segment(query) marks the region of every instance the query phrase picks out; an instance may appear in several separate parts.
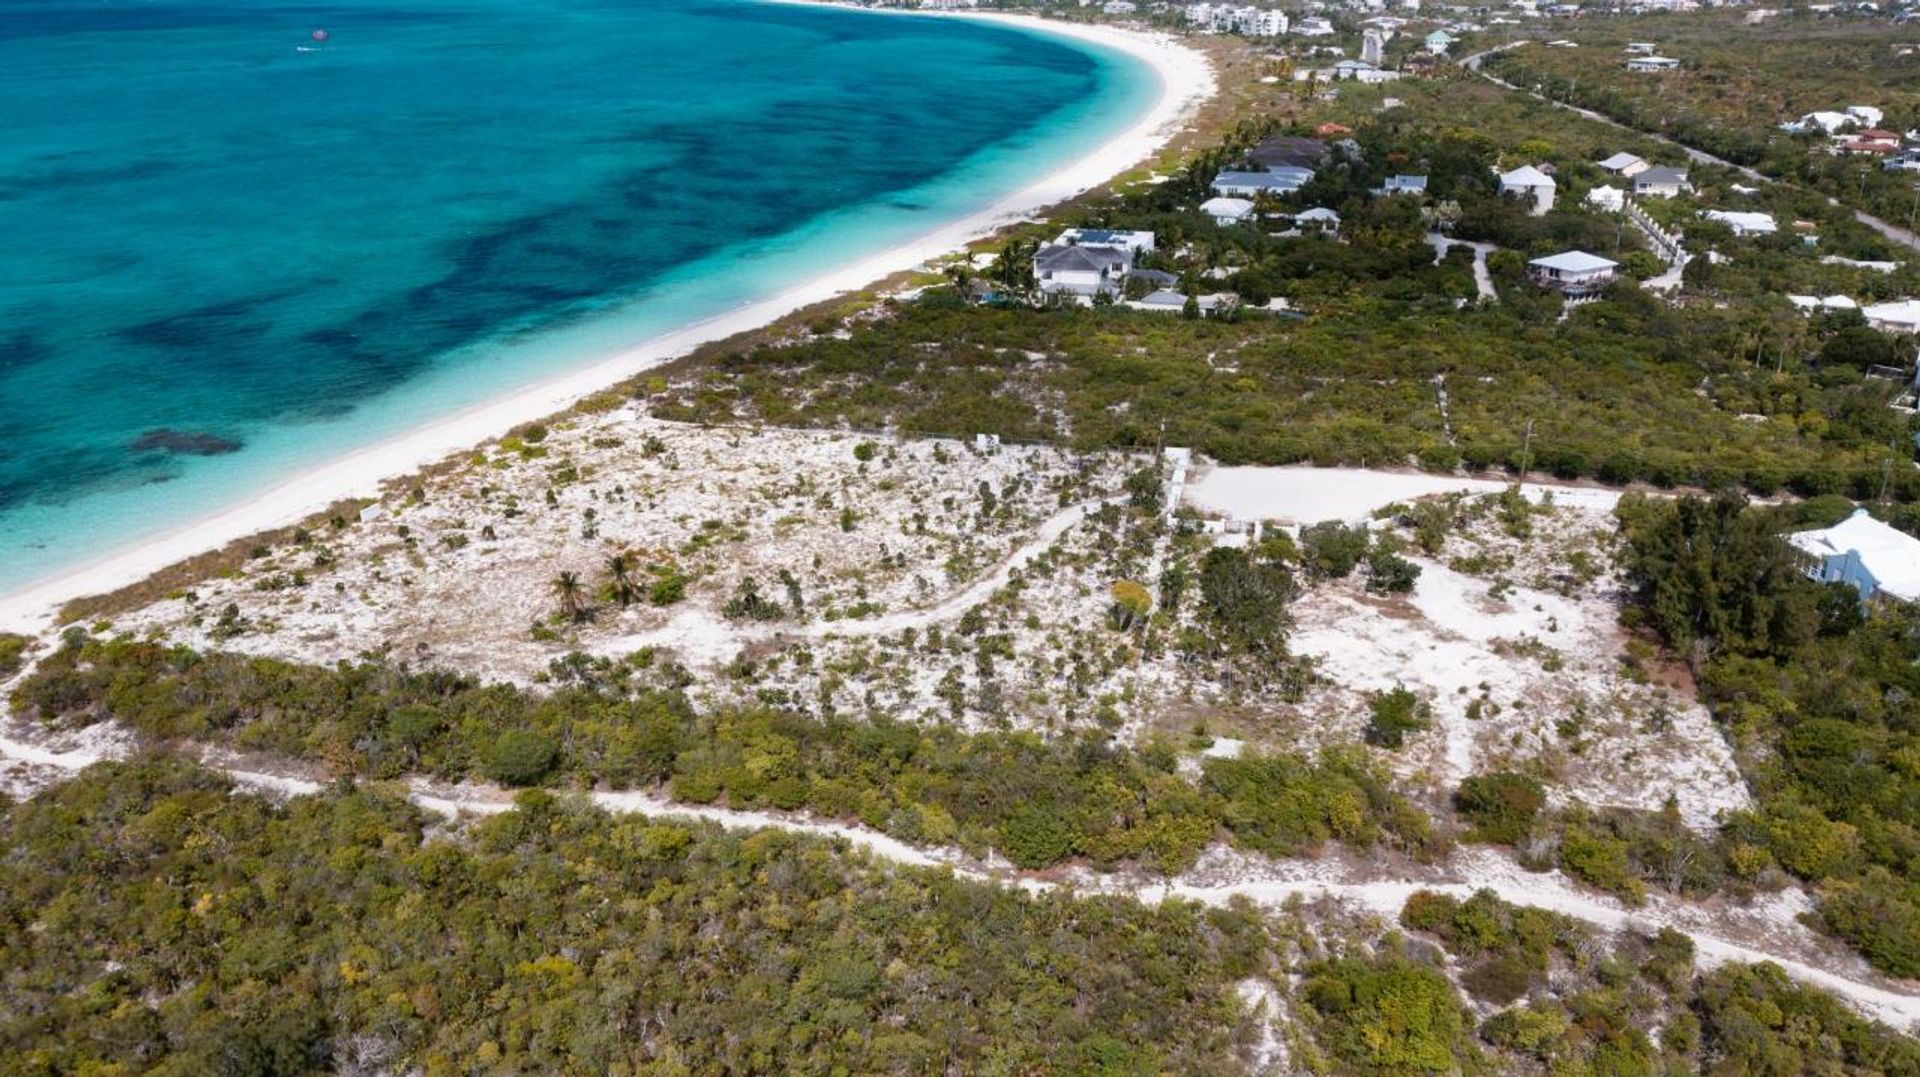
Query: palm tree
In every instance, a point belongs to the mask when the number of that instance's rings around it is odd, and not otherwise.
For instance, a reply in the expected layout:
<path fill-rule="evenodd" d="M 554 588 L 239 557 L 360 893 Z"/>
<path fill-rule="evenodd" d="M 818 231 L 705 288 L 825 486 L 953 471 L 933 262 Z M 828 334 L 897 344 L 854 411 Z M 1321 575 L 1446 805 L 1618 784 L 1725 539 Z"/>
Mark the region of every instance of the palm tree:
<path fill-rule="evenodd" d="M 559 601 L 560 612 L 567 621 L 577 623 L 584 619 L 586 609 L 584 601 L 584 590 L 577 573 L 570 571 L 560 571 L 551 582 L 550 589 Z"/>
<path fill-rule="evenodd" d="M 623 551 L 606 557 L 605 568 L 608 578 L 607 593 L 623 610 L 641 598 L 641 588 L 633 576 L 634 567 L 632 554 Z"/>

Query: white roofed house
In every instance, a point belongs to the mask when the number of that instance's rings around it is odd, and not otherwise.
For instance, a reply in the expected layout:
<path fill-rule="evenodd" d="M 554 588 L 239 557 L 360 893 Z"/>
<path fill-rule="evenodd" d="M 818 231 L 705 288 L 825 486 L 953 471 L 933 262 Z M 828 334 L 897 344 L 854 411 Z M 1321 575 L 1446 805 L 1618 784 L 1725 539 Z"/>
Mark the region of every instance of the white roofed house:
<path fill-rule="evenodd" d="M 1314 228 L 1324 233 L 1333 233 L 1339 230 L 1341 219 L 1337 212 L 1327 207 L 1314 207 L 1293 215 L 1295 226 L 1302 229 Z"/>
<path fill-rule="evenodd" d="M 1525 165 L 1499 175 L 1500 194 L 1527 198 L 1533 201 L 1533 213 L 1540 216 L 1552 208 L 1556 190 L 1554 178 L 1533 165 Z"/>
<path fill-rule="evenodd" d="M 1776 221 L 1768 214 L 1762 212 L 1707 210 L 1702 213 L 1703 218 L 1727 225 L 1737 237 L 1748 237 L 1775 234 L 1778 230 Z"/>
<path fill-rule="evenodd" d="M 1680 67 L 1680 61 L 1673 58 L 1649 55 L 1632 57 L 1626 61 L 1626 66 L 1629 71 L 1640 72 L 1664 72 L 1676 70 Z"/>
<path fill-rule="evenodd" d="M 1383 186 L 1377 193 L 1385 195 L 1399 194 L 1426 195 L 1428 177 L 1424 175 L 1403 175 L 1387 176 Z"/>
<path fill-rule="evenodd" d="M 1785 297 L 1797 309 L 1811 316 L 1812 314 L 1848 310 L 1859 310 L 1859 304 L 1848 296 L 1836 294 L 1823 297 L 1810 295 L 1789 294 Z"/>
<path fill-rule="evenodd" d="M 1920 300 L 1908 299 L 1895 302 L 1868 305 L 1861 308 L 1861 313 L 1870 327 L 1884 332 L 1910 334 L 1920 333 Z"/>
<path fill-rule="evenodd" d="M 1625 208 L 1626 192 L 1620 188 L 1604 185 L 1591 189 L 1587 194 L 1585 200 L 1588 205 L 1604 211 L 1619 212 Z"/>
<path fill-rule="evenodd" d="M 1571 297 L 1581 297 L 1595 294 L 1611 284 L 1617 277 L 1620 263 L 1582 251 L 1570 251 L 1555 255 L 1534 259 L 1528 263 L 1528 275 L 1538 284 L 1558 290 Z"/>
<path fill-rule="evenodd" d="M 1037 287 L 1046 296 L 1069 296 L 1081 301 L 1090 301 L 1098 296 L 1117 297 L 1122 291 L 1133 262 L 1133 252 L 1123 247 L 1078 245 L 1050 245 L 1041 248 L 1034 257 L 1034 270 Z"/>
<path fill-rule="evenodd" d="M 1857 509 L 1849 518 L 1829 528 L 1799 532 L 1788 536 L 1788 542 L 1806 558 L 1806 574 L 1819 581 L 1848 583 L 1859 591 L 1863 601 L 1888 600 L 1912 602 L 1920 598 L 1920 540 L 1869 516 L 1865 509 Z"/>
<path fill-rule="evenodd" d="M 1199 208 L 1221 226 L 1229 226 L 1241 223 L 1253 215 L 1255 208 L 1254 203 L 1245 199 L 1229 197 L 1215 197 L 1201 204 Z"/>
<path fill-rule="evenodd" d="M 1131 251 L 1136 255 L 1154 251 L 1156 242 L 1153 231 L 1133 231 L 1091 228 L 1068 228 L 1053 243 L 1058 246 L 1117 247 Z"/>
<path fill-rule="evenodd" d="M 1335 80 L 1350 80 L 1370 84 L 1374 84 L 1397 80 L 1401 77 L 1399 72 L 1382 68 L 1363 60 L 1346 59 L 1336 62 L 1329 70 L 1329 76 Z"/>
<path fill-rule="evenodd" d="M 1638 197 L 1672 197 L 1691 190 L 1687 171 L 1666 166 L 1655 166 L 1640 172 L 1632 177 L 1634 195 Z"/>
<path fill-rule="evenodd" d="M 1649 162 L 1631 153 L 1619 152 L 1597 163 L 1599 168 L 1611 174 L 1622 177 L 1631 177 L 1651 167 Z"/>

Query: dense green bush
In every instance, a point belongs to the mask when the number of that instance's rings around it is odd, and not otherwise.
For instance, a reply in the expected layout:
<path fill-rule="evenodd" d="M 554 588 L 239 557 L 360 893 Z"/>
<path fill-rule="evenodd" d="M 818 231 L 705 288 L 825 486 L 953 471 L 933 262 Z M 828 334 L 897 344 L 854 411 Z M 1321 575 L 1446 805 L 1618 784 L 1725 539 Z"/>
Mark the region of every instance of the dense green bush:
<path fill-rule="evenodd" d="M 679 800 L 799 810 L 852 819 L 911 841 L 1001 850 L 1023 866 L 1040 867 L 1071 857 L 1180 871 L 1221 831 L 1250 848 L 1289 853 L 1334 840 L 1362 847 L 1383 841 L 1426 857 L 1439 847 L 1426 814 L 1395 793 L 1361 752 L 1330 752 L 1318 760 L 1290 754 L 1207 760 L 1198 785 L 1177 772 L 1175 755 L 1154 745 L 1138 751 L 1109 744 L 1103 737 L 978 733 L 885 720 L 818 719 L 767 709 L 696 714 L 679 694 L 639 686 L 633 666 L 577 656 L 556 665 L 558 687 L 550 696 L 437 672 L 411 672 L 374 662 L 326 668 L 128 640 L 72 640 L 19 689 L 17 702 L 45 720 L 78 723 L 110 715 L 150 737 L 196 739 L 319 759 L 347 773 L 383 779 L 418 772 L 449 780 L 480 776 L 508 784 L 667 786 Z"/>
<path fill-rule="evenodd" d="M 1100 1060 L 1088 1073 L 1235 1073 L 1233 983 L 1267 967 L 1268 927 L 1253 912 L 1042 895 L 872 861 L 843 847 L 768 830 L 749 834 L 605 813 L 539 792 L 522 793 L 514 811 L 451 828 L 392 795 L 344 786 L 282 804 L 230 792 L 225 779 L 180 763 L 104 764 L 0 815 L 0 1069 L 20 1074 L 577 1073 L 820 1073 L 1045 1072 L 1074 1057 Z"/>
<path fill-rule="evenodd" d="M 1545 805 L 1545 791 L 1540 782 L 1529 776 L 1511 772 L 1496 772 L 1491 774 L 1471 776 L 1463 780 L 1454 794 L 1454 806 L 1471 828 L 1465 836 L 1468 840 L 1517 845 L 1531 833 L 1535 820 Z"/>

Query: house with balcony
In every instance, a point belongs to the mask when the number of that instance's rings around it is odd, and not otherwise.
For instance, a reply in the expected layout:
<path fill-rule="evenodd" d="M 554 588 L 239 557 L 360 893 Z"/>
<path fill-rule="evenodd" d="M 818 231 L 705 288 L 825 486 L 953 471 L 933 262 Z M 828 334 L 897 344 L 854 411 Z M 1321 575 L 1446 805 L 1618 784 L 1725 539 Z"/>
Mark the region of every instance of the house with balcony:
<path fill-rule="evenodd" d="M 1550 256 L 1534 259 L 1528 263 L 1528 275 L 1536 284 L 1557 290 L 1570 297 L 1583 297 L 1597 294 L 1618 278 L 1619 263 L 1584 251 L 1570 251 Z"/>

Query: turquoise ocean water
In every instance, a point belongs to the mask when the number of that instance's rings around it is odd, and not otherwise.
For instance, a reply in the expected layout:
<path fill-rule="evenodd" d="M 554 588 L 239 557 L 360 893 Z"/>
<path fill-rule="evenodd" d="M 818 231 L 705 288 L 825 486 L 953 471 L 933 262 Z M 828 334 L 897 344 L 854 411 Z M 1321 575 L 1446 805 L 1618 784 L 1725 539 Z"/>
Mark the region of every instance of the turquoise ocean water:
<path fill-rule="evenodd" d="M 911 239 L 1036 180 L 1124 128 L 1157 92 L 1151 72 L 1126 56 L 997 26 L 729 0 L 467 0 L 416 4 L 0 0 L 0 502 L 0 593 L 185 522 L 325 459 L 663 332 L 730 310 Z"/>

